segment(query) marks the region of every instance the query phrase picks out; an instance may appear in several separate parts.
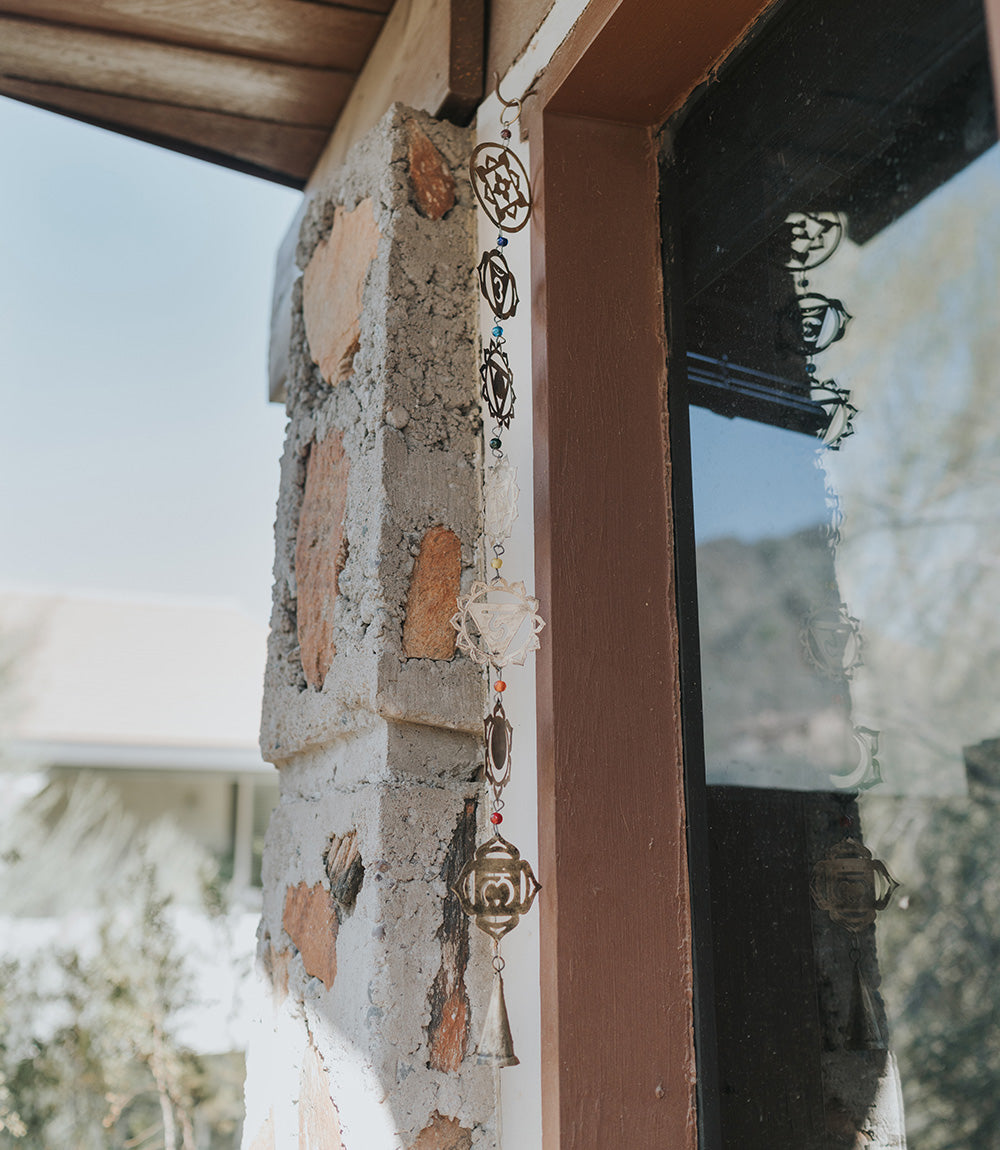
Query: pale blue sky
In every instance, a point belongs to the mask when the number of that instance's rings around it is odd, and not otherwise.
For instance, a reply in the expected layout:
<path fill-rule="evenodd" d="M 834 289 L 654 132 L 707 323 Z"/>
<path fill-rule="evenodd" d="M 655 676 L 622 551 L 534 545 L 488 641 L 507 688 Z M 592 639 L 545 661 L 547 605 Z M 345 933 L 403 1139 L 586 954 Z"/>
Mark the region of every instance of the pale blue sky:
<path fill-rule="evenodd" d="M 700 543 L 723 537 L 733 537 L 745 542 L 781 537 L 828 520 L 823 472 L 816 466 L 818 444 L 814 437 L 743 419 L 729 419 L 702 408 L 692 408 L 690 414 L 696 539 Z"/>
<path fill-rule="evenodd" d="M 274 253 L 300 201 L 297 193 L 0 98 L 0 517 L 0 584 L 37 588 L 166 593 L 235 598 L 256 617 L 266 621 L 269 606 L 273 515 L 284 421 L 283 408 L 267 403 L 266 356 Z"/>

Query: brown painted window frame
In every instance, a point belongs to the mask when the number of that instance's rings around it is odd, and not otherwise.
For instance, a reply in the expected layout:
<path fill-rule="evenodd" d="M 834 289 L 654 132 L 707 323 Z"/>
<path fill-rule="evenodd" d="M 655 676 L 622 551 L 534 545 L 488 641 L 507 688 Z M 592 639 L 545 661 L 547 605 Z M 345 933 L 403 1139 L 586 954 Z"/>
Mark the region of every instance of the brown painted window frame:
<path fill-rule="evenodd" d="M 546 890 L 541 905 L 541 970 L 543 1150 L 693 1150 L 699 1143 L 694 1044 L 694 984 L 670 486 L 671 467 L 667 434 L 667 358 L 658 205 L 657 130 L 772 6 L 763 0 L 593 0 L 549 66 L 525 112 L 536 204 L 532 234 L 536 585 L 551 624 L 538 661 L 539 864 Z M 1000 0 L 985 0 L 995 69 L 1000 93 Z M 715 1150 L 710 1130 L 705 1130 L 702 1150 Z"/>

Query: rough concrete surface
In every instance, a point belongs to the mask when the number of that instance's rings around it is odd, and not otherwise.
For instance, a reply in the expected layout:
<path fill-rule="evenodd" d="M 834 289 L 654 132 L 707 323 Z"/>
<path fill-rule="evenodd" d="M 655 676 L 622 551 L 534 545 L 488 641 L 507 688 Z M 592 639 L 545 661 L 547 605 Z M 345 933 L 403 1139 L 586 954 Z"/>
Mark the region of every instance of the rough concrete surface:
<path fill-rule="evenodd" d="M 338 258 L 344 266 L 361 267 L 358 336 L 347 375 L 332 384 L 308 345 L 301 278 L 294 286 L 287 389 L 289 419 L 277 514 L 274 602 L 261 739 L 263 754 L 281 768 L 281 802 L 272 817 L 264 850 L 264 909 L 259 934 L 259 962 L 273 989 L 273 1015 L 263 1020 L 247 1066 L 248 1137 L 272 1115 L 277 1147 L 340 1145 L 346 1150 L 484 1150 L 495 1143 L 493 1073 L 469 1056 L 478 1019 L 489 1001 L 489 941 L 462 915 L 450 888 L 483 831 L 479 792 L 484 679 L 442 627 L 458 589 L 480 576 L 481 456 L 477 373 L 474 205 L 464 170 L 471 147 L 470 133 L 396 106 L 352 153 L 329 189 L 314 195 L 304 216 L 295 262 L 306 269 L 339 222 L 369 203 L 374 229 L 356 229 L 357 252 L 344 231 Z M 329 293 L 307 326 L 344 332 L 352 308 Z M 447 208 L 449 178 L 454 184 L 454 204 Z"/>

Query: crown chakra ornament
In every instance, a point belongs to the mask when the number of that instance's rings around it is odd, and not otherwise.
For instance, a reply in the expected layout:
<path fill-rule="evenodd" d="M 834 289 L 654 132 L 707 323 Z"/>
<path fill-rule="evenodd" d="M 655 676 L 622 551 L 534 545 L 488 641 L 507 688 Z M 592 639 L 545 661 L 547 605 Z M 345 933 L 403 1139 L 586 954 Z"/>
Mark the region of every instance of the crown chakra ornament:
<path fill-rule="evenodd" d="M 515 412 L 514 373 L 506 347 L 505 323 L 516 315 L 520 298 L 515 275 L 505 255 L 510 233 L 521 231 L 529 221 L 532 206 L 530 182 L 523 163 L 509 145 L 512 126 L 520 114 L 520 102 L 504 100 L 497 84 L 497 96 L 502 105 L 500 143 L 481 143 L 470 157 L 469 179 L 478 202 L 498 233 L 495 247 L 483 252 L 475 273 L 480 293 L 494 319 L 488 338 L 482 347 L 479 370 L 482 400 L 489 418 L 488 447 L 493 460 L 484 481 L 484 548 L 492 551 L 490 581 L 478 580 L 457 600 L 453 622 L 459 649 L 493 679 L 494 704 L 484 717 L 485 777 L 490 799 L 489 822 L 494 832 L 467 863 L 453 889 L 464 911 L 492 941 L 493 989 L 476 1050 L 477 1060 L 499 1069 L 517 1064 L 504 994 L 502 940 L 531 909 L 540 886 L 527 859 L 499 831 L 504 819 L 504 792 L 512 777 L 512 727 L 502 702 L 508 685 L 499 675 L 504 667 L 524 664 L 528 655 L 539 647 L 539 632 L 544 628 L 537 599 L 528 593 L 523 581 L 509 581 L 501 575 L 506 546 L 517 518 L 518 490 L 515 471 L 504 450 L 502 435 L 511 429 Z"/>

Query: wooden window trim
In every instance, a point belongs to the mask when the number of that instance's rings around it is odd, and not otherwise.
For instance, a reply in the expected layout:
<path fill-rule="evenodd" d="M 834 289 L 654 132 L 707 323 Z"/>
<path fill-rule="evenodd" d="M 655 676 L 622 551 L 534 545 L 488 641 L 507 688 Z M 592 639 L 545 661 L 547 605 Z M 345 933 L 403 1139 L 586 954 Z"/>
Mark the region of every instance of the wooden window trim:
<path fill-rule="evenodd" d="M 693 1149 L 698 1140 L 695 1088 L 692 955 L 666 420 L 666 369 L 655 131 L 740 39 L 765 5 L 759 0 L 726 0 L 707 7 L 673 0 L 594 0 L 551 64 L 526 112 L 535 191 L 532 254 L 536 582 L 550 625 L 538 664 L 538 730 L 540 871 L 546 887 L 541 912 L 543 1150 L 606 1150 L 610 1147 Z"/>

